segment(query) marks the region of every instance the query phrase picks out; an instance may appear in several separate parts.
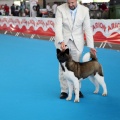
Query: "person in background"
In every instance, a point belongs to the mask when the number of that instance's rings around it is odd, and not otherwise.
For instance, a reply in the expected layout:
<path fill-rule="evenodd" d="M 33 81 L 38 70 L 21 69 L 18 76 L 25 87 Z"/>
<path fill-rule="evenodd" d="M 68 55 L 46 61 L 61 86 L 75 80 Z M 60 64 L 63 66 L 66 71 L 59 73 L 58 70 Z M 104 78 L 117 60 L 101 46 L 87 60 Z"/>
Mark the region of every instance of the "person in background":
<path fill-rule="evenodd" d="M 0 9 L 0 15 L 3 15 L 4 13 L 4 11 L 1 7 Z"/>
<path fill-rule="evenodd" d="M 19 11 L 19 15 L 22 16 L 23 16 L 24 12 L 25 6 L 23 2 L 22 1 L 20 7 Z"/>
<path fill-rule="evenodd" d="M 94 55 L 96 55 L 96 51 L 94 47 L 94 43 L 92 31 L 90 24 L 89 9 L 86 7 L 77 3 L 77 0 L 67 0 L 67 3 L 61 5 L 57 7 L 57 9 L 55 21 L 55 47 L 60 49 L 64 51 L 66 48 L 66 44 L 69 49 L 73 60 L 77 62 L 80 62 L 80 58 L 84 47 L 84 32 L 86 36 L 86 38 L 87 46 Z M 68 95 L 68 87 L 66 79 L 64 78 L 62 69 L 60 65 L 59 66 L 59 76 L 60 86 L 61 88 L 60 99 L 65 99 Z M 83 95 L 81 91 L 79 93 L 79 97 L 81 97 L 82 99 Z M 81 88 L 81 84 L 80 82 L 80 86 Z"/>
<path fill-rule="evenodd" d="M 101 6 L 101 10 L 105 11 L 107 8 L 106 4 L 103 2 Z"/>
<path fill-rule="evenodd" d="M 55 1 L 52 7 L 53 14 L 53 18 L 55 18 L 55 16 L 57 8 L 57 3 Z"/>
<path fill-rule="evenodd" d="M 37 17 L 40 17 L 40 6 L 38 2 L 37 3 L 36 9 L 37 15 Z"/>
<path fill-rule="evenodd" d="M 49 17 L 50 15 L 50 13 L 52 10 L 48 2 L 46 6 L 46 7 L 48 14 Z"/>
<path fill-rule="evenodd" d="M 98 10 L 99 9 L 98 5 L 96 3 L 94 4 L 95 8 L 93 9 Z"/>
<path fill-rule="evenodd" d="M 25 15 L 26 17 L 30 17 L 30 13 L 29 9 L 26 8 L 25 11 Z"/>
<path fill-rule="evenodd" d="M 95 7 L 94 3 L 90 3 L 89 8 L 90 10 L 94 10 L 95 8 Z"/>
<path fill-rule="evenodd" d="M 12 4 L 11 9 L 11 13 L 14 17 L 15 15 L 15 8 L 14 4 Z"/>
<path fill-rule="evenodd" d="M 6 3 L 4 7 L 5 15 L 8 16 L 9 14 L 9 5 L 8 7 Z"/>
<path fill-rule="evenodd" d="M 51 11 L 51 8 L 48 2 L 46 6 L 47 11 Z"/>
<path fill-rule="evenodd" d="M 16 5 L 15 10 L 14 16 L 19 16 L 20 7 L 18 5 L 17 7 Z"/>

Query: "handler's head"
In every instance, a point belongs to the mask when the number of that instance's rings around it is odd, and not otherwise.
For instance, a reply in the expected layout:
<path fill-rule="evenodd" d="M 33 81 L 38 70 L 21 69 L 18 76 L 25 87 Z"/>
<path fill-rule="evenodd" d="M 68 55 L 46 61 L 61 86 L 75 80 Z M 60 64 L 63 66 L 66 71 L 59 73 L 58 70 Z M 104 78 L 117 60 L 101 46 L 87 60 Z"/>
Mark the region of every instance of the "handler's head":
<path fill-rule="evenodd" d="M 72 10 L 74 10 L 77 6 L 77 0 L 67 0 L 68 7 Z"/>

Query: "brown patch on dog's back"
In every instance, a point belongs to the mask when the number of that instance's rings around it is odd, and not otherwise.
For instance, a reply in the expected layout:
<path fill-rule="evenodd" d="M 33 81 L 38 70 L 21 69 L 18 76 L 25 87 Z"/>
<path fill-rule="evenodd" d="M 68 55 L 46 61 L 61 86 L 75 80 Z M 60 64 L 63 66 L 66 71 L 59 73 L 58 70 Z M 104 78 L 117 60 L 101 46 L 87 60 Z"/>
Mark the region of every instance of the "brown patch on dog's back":
<path fill-rule="evenodd" d="M 83 78 L 83 79 L 88 77 L 90 75 L 96 75 L 97 72 L 100 76 L 103 76 L 102 68 L 100 64 L 98 63 L 97 58 L 96 59 L 93 55 L 92 57 L 92 60 L 91 61 L 82 63 L 73 61 L 70 56 L 70 59 L 66 62 L 66 66 L 68 70 L 73 72 L 74 74 L 78 79 Z"/>

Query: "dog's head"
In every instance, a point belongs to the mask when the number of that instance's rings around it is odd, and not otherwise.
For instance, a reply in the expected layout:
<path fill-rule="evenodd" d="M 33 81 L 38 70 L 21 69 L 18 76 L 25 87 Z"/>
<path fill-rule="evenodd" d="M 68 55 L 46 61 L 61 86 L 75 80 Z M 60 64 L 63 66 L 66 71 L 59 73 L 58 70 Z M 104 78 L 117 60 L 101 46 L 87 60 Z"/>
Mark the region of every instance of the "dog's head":
<path fill-rule="evenodd" d="M 63 63 L 69 60 L 70 58 L 69 51 L 68 47 L 66 50 L 62 51 L 59 49 L 57 49 L 57 58 L 60 63 Z"/>

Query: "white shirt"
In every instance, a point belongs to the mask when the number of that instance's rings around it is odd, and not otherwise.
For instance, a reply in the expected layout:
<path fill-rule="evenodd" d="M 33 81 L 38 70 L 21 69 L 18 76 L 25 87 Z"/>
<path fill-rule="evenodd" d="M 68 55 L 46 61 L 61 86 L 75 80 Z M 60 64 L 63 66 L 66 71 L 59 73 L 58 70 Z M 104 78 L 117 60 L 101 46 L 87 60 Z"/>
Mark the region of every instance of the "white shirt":
<path fill-rule="evenodd" d="M 73 23 L 74 25 L 76 15 L 77 9 L 77 7 L 73 10 L 70 9 L 70 11 Z M 73 42 L 73 38 L 71 34 L 70 38 Z"/>
<path fill-rule="evenodd" d="M 4 10 L 2 8 L 0 11 L 2 15 L 4 14 Z"/>
<path fill-rule="evenodd" d="M 52 7 L 53 14 L 56 14 L 57 8 L 57 4 L 54 4 Z"/>
<path fill-rule="evenodd" d="M 77 10 L 77 7 L 73 10 L 70 9 L 70 11 L 72 18 L 73 22 L 74 22 Z"/>
<path fill-rule="evenodd" d="M 92 4 L 90 4 L 89 8 L 90 10 L 94 10 L 95 8 L 96 7 Z"/>
<path fill-rule="evenodd" d="M 51 9 L 49 5 L 46 5 L 46 9 L 49 11 L 51 11 Z"/>

